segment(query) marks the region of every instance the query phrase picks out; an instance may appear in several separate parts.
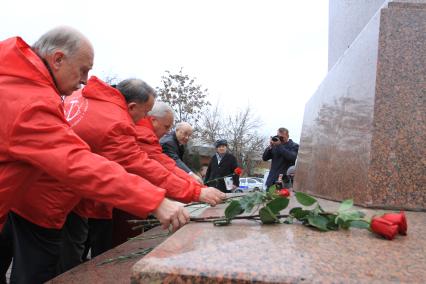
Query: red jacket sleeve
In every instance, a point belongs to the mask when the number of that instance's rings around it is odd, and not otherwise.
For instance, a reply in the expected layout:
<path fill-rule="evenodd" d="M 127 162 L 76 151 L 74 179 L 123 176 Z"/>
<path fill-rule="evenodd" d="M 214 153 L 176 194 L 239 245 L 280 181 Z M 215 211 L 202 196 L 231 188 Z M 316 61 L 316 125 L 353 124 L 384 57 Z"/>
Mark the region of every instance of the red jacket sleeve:
<path fill-rule="evenodd" d="M 197 182 L 186 172 L 177 166 L 176 161 L 171 158 L 165 154 L 161 152 L 162 153 L 155 153 L 147 151 L 150 158 L 155 160 L 162 164 L 162 165 L 177 176 L 183 179 L 189 179 L 190 181 L 194 180 L 194 182 Z M 143 146 L 141 146 L 142 148 L 143 150 Z"/>
<path fill-rule="evenodd" d="M 102 142 L 102 156 L 115 161 L 123 166 L 128 172 L 136 174 L 146 179 L 155 185 L 162 188 L 166 189 L 166 196 L 179 201 L 187 203 L 193 201 L 198 201 L 201 189 L 200 185 L 178 177 L 171 172 L 156 160 L 150 159 L 147 153 L 143 151 L 137 142 L 137 137 L 135 128 L 131 125 L 125 122 L 119 122 L 114 124 Z"/>
<path fill-rule="evenodd" d="M 17 159 L 25 161 L 43 170 L 56 179 L 74 189 L 79 196 L 110 204 L 116 207 L 142 217 L 156 209 L 164 198 L 165 194 L 164 190 L 135 175 L 129 174 L 119 165 L 91 152 L 87 144 L 80 139 L 69 127 L 63 116 L 62 110 L 52 99 L 52 102 L 35 102 L 26 107 L 17 117 L 10 132 L 9 153 Z"/>

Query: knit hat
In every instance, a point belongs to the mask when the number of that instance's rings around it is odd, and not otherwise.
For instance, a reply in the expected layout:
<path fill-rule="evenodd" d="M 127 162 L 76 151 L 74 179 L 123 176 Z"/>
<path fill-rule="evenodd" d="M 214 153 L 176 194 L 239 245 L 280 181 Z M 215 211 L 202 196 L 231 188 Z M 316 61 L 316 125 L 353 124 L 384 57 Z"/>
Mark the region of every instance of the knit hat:
<path fill-rule="evenodd" d="M 223 146 L 228 146 L 227 140 L 223 139 L 220 139 L 215 142 L 215 147 L 218 148 L 220 146 L 225 145 Z"/>

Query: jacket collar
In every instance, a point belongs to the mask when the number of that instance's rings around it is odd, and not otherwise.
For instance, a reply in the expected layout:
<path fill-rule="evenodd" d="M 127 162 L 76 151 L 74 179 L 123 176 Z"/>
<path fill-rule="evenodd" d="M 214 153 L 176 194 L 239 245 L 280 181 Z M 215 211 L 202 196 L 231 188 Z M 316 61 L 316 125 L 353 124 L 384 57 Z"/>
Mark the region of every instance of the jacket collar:
<path fill-rule="evenodd" d="M 14 37 L 0 42 L 0 75 L 7 75 L 25 79 L 37 82 L 43 85 L 47 85 L 53 89 L 58 95 L 60 94 L 54 83 L 52 78 L 47 68 L 41 59 L 21 37 Z"/>
<path fill-rule="evenodd" d="M 136 125 L 136 129 L 139 129 L 138 134 L 139 132 L 138 139 L 149 141 L 149 143 L 154 144 L 159 144 L 159 140 L 157 136 L 155 134 L 154 128 L 152 122 L 152 117 L 148 116 L 138 121 Z"/>
<path fill-rule="evenodd" d="M 152 118 L 149 116 L 147 116 L 136 123 L 138 124 L 136 125 L 140 126 L 145 127 L 153 131 L 154 131 L 153 123 L 152 122 Z"/>
<path fill-rule="evenodd" d="M 87 83 L 87 85 L 83 88 L 82 93 L 84 97 L 109 102 L 115 104 L 121 108 L 127 111 L 127 104 L 125 100 L 123 95 L 116 89 L 110 86 L 95 76 L 91 76 Z"/>

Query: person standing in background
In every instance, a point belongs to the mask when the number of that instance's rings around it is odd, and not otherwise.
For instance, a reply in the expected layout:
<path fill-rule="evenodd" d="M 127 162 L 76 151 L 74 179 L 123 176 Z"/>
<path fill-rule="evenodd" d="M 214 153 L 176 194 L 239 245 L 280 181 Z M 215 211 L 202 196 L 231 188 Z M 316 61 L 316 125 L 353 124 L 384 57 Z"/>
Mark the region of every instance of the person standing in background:
<path fill-rule="evenodd" d="M 222 191 L 222 192 L 229 193 L 231 192 L 239 186 L 239 176 L 233 172 L 238 166 L 237 159 L 228 150 L 228 142 L 224 139 L 220 139 L 215 142 L 216 154 L 212 157 L 206 172 L 205 180 L 205 184 L 215 187 Z M 232 177 L 232 188 L 228 189 L 225 183 L 225 177 Z"/>
<path fill-rule="evenodd" d="M 271 160 L 271 165 L 269 174 L 266 183 L 267 189 L 278 180 L 280 173 L 283 177 L 283 183 L 288 183 L 287 170 L 289 167 L 294 165 L 297 157 L 299 146 L 298 144 L 289 139 L 289 131 L 285 128 L 279 128 L 275 137 L 271 137 L 270 144 L 265 150 L 263 154 L 262 159 L 265 161 Z"/>

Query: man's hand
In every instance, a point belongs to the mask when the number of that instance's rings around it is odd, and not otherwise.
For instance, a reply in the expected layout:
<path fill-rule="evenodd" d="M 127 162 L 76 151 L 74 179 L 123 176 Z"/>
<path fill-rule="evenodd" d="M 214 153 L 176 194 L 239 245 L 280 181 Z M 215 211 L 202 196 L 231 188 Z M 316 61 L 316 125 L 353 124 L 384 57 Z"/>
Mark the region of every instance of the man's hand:
<path fill-rule="evenodd" d="M 271 148 L 273 146 L 280 145 L 281 143 L 281 141 L 280 140 L 276 141 L 273 141 L 271 138 L 270 143 Z"/>
<path fill-rule="evenodd" d="M 153 213 L 163 226 L 166 230 L 171 224 L 173 228 L 173 232 L 177 230 L 184 225 L 189 222 L 190 218 L 188 211 L 182 206 L 180 206 L 176 203 L 165 198 L 157 209 Z"/>
<path fill-rule="evenodd" d="M 190 176 L 194 178 L 196 181 L 202 185 L 203 185 L 203 181 L 197 174 L 193 173 L 191 173 Z"/>
<path fill-rule="evenodd" d="M 220 203 L 224 200 L 226 196 L 225 193 L 222 192 L 215 188 L 211 187 L 201 188 L 200 199 L 200 201 L 203 202 L 210 204 L 212 206 L 214 206 Z"/>

